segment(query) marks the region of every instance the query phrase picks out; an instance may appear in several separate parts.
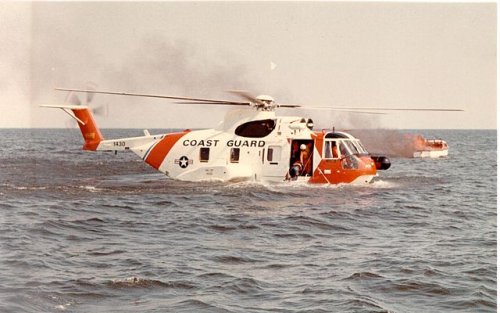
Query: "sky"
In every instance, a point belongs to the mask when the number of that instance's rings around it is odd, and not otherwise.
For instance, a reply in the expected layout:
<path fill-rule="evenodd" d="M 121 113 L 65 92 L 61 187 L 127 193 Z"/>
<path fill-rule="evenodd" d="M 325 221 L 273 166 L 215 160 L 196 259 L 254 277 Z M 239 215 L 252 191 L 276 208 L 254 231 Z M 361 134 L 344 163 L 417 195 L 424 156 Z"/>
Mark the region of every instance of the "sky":
<path fill-rule="evenodd" d="M 0 127 L 75 127 L 70 118 L 60 110 L 38 108 L 39 104 L 60 104 L 65 102 L 67 92 L 54 91 L 55 87 L 85 89 L 90 83 L 101 90 L 237 100 L 228 90 L 245 90 L 255 95 L 266 94 L 273 96 L 278 103 L 292 103 L 306 106 L 420 108 L 464 109 L 464 112 L 391 112 L 385 115 L 354 114 L 328 111 L 279 109 L 278 114 L 311 117 L 318 128 L 330 128 L 459 129 L 497 128 L 497 3 L 328 2 L 226 2 L 172 2 L 0 2 L 0 108 Z M 214 128 L 229 108 L 197 105 L 187 106 L 165 100 L 118 96 L 96 95 L 88 105 L 92 107 L 106 106 L 106 114 L 95 118 L 102 128 Z M 83 104 L 86 95 L 80 95 Z"/>

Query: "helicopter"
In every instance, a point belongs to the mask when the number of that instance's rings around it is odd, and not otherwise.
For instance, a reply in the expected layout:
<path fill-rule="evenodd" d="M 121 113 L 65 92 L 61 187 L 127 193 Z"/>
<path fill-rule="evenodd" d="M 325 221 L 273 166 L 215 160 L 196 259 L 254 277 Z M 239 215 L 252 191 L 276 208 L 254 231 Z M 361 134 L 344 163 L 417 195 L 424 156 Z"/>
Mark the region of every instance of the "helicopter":
<path fill-rule="evenodd" d="M 359 139 L 345 132 L 332 129 L 315 130 L 312 119 L 299 116 L 278 116 L 275 109 L 281 108 L 292 109 L 304 106 L 293 104 L 278 104 L 271 96 L 261 95 L 256 97 L 245 91 L 230 91 L 245 101 L 238 101 L 107 91 L 79 89 L 55 88 L 59 91 L 168 99 L 187 104 L 223 105 L 231 108 L 217 127 L 211 129 L 193 130 L 189 129 L 171 133 L 151 135 L 146 129 L 143 136 L 113 139 L 105 139 L 94 119 L 92 110 L 88 106 L 79 104 L 41 105 L 41 107 L 60 108 L 78 122 L 84 141 L 83 150 L 94 151 L 131 151 L 138 155 L 143 161 L 172 179 L 195 182 L 210 181 L 302 182 L 316 184 L 369 184 L 377 174 L 377 170 L 386 170 L 392 165 L 388 157 L 379 155 L 370 155 Z M 360 108 L 339 108 L 340 111 L 375 114 L 384 114 L 371 111 L 359 111 Z M 444 109 L 439 111 L 460 111 L 452 109 Z M 414 109 L 435 111 L 440 109 Z"/>

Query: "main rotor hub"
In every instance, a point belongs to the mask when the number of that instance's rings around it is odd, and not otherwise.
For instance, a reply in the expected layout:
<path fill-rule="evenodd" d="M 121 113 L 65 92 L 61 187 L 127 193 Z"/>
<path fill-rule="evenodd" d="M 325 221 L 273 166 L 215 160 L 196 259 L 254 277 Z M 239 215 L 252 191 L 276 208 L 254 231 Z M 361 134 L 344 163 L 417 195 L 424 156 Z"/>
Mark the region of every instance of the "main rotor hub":
<path fill-rule="evenodd" d="M 269 104 L 274 102 L 274 98 L 270 97 L 272 96 L 266 95 L 260 95 L 256 97 L 256 99 Z"/>
<path fill-rule="evenodd" d="M 257 101 L 258 99 L 257 107 L 258 107 L 263 110 L 267 110 L 269 111 L 273 110 L 276 106 L 276 105 L 274 100 L 275 99 L 268 95 L 260 95 L 255 98 Z"/>

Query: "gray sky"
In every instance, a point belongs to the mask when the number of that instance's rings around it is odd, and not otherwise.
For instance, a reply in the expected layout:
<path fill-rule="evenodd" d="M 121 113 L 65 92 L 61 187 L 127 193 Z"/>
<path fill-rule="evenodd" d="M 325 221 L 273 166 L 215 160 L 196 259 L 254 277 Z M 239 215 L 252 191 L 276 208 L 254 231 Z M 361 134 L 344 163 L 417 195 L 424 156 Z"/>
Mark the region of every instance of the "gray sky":
<path fill-rule="evenodd" d="M 496 4 L 371 2 L 365 3 L 327 2 L 66 2 L 0 2 L 0 91 L 0 127 L 70 127 L 69 118 L 60 110 L 40 109 L 37 104 L 64 103 L 66 93 L 53 91 L 54 87 L 85 88 L 89 80 L 104 90 L 229 99 L 236 99 L 225 91 L 232 89 L 247 90 L 255 94 L 270 94 L 279 102 L 318 106 L 421 108 L 459 108 L 467 110 L 462 113 L 397 112 L 382 116 L 362 115 L 308 110 L 279 112 L 288 115 L 312 116 L 318 127 L 369 128 L 496 128 L 496 75 L 497 65 Z M 97 95 L 91 105 L 108 104 L 108 115 L 96 118 L 101 127 L 194 128 L 215 126 L 228 108 L 176 105 L 164 100 Z"/>

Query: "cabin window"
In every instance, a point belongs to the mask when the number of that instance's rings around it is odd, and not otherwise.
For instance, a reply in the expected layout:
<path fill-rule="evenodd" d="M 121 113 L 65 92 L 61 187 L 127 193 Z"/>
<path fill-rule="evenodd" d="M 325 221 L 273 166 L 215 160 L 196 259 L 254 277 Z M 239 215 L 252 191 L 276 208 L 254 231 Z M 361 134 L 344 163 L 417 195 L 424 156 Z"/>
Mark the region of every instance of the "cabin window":
<path fill-rule="evenodd" d="M 251 138 L 260 138 L 265 137 L 273 131 L 276 126 L 276 120 L 272 119 L 267 119 L 265 120 L 251 121 L 240 125 L 235 129 L 235 134 L 239 136 Z"/>
<path fill-rule="evenodd" d="M 237 163 L 239 162 L 240 152 L 240 148 L 231 148 L 230 153 L 230 162 L 233 163 Z"/>
<path fill-rule="evenodd" d="M 209 158 L 210 150 L 210 148 L 206 148 L 202 147 L 201 149 L 200 147 L 200 162 L 208 162 Z"/>
<path fill-rule="evenodd" d="M 267 161 L 270 162 L 277 162 L 280 160 L 281 156 L 281 147 L 279 146 L 270 146 L 267 151 Z"/>
<path fill-rule="evenodd" d="M 267 152 L 267 161 L 272 161 L 273 159 L 273 148 L 269 148 Z"/>

